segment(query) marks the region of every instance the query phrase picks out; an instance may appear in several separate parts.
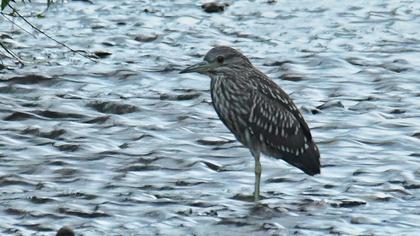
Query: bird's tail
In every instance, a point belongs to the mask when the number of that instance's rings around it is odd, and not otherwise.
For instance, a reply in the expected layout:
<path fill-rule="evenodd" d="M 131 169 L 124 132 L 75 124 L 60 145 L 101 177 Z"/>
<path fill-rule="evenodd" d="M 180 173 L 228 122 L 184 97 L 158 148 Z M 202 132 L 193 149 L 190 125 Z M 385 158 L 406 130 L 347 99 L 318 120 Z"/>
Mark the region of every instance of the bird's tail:
<path fill-rule="evenodd" d="M 284 157 L 283 159 L 290 164 L 298 168 L 304 172 L 305 173 L 312 176 L 318 174 L 320 174 L 320 154 L 318 149 L 315 143 L 313 141 L 311 144 L 303 154 L 298 157 L 294 156 L 288 157 Z"/>

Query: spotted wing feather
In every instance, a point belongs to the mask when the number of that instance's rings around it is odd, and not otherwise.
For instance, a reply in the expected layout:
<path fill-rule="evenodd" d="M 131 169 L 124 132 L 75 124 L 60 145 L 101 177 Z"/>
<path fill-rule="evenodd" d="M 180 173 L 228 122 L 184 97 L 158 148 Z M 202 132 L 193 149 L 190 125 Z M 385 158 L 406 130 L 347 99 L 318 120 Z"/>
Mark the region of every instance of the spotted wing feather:
<path fill-rule="evenodd" d="M 260 145 L 260 151 L 267 155 L 283 159 L 290 164 L 302 170 L 307 174 L 312 175 L 320 173 L 319 151 L 316 145 L 313 141 L 309 128 L 299 111 L 287 94 L 272 81 L 267 78 L 262 78 L 257 87 L 253 89 L 250 103 L 251 109 L 249 120 L 249 129 L 252 135 Z"/>

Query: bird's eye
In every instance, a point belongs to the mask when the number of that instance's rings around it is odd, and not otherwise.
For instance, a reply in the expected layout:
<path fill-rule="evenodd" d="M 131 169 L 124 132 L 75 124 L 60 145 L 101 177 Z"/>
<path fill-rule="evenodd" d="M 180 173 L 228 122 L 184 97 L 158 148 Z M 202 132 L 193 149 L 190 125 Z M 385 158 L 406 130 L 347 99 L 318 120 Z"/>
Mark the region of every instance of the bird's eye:
<path fill-rule="evenodd" d="M 224 62 L 224 57 L 222 56 L 218 56 L 217 58 L 217 62 L 221 64 Z"/>

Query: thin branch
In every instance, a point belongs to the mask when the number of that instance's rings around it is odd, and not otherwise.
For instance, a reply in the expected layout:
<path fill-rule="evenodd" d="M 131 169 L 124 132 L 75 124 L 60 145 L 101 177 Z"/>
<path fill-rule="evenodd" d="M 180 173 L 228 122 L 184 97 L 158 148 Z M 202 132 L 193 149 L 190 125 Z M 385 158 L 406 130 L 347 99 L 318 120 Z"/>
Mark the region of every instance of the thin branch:
<path fill-rule="evenodd" d="M 72 52 L 77 54 L 90 60 L 94 62 L 97 62 L 88 56 L 84 55 L 78 51 L 73 49 L 65 44 L 55 39 L 44 32 L 35 26 L 31 23 L 24 17 L 14 8 L 9 4 L 8 6 L 26 23 L 38 32 L 40 33 L 51 40 L 62 46 L 66 48 Z M 87 52 L 86 54 L 88 54 Z"/>
<path fill-rule="evenodd" d="M 15 26 L 27 33 L 35 38 L 37 37 L 32 33 L 23 28 L 22 26 L 18 25 L 18 24 L 7 17 L 6 16 L 3 12 L 0 12 L 0 13 L 4 18 Z"/>
<path fill-rule="evenodd" d="M 5 46 L 4 46 L 2 42 L 0 42 L 0 47 L 1 47 L 9 54 L 14 58 L 23 66 L 24 64 L 22 60 L 15 54 Z"/>

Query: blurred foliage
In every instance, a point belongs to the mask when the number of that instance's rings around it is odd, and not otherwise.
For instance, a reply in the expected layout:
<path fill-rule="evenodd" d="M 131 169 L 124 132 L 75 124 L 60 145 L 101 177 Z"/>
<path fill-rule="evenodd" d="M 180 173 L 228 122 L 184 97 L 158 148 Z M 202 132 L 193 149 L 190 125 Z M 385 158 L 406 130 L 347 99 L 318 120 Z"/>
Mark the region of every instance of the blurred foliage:
<path fill-rule="evenodd" d="M 3 9 L 9 4 L 10 0 L 2 0 L 1 3 L 1 10 L 5 10 Z"/>

